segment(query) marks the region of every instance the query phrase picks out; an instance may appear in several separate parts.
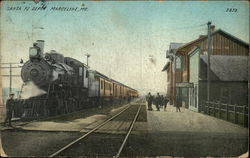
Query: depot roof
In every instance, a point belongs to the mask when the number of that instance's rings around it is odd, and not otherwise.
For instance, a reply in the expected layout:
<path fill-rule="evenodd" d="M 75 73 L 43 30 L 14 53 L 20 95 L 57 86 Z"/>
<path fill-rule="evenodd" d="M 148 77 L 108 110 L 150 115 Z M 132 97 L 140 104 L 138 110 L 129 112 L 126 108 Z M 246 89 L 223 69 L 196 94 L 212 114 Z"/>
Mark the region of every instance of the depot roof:
<path fill-rule="evenodd" d="M 215 55 L 211 55 L 210 58 L 210 67 L 211 71 L 210 72 L 211 76 L 211 80 L 228 81 L 247 81 L 248 79 L 248 57 L 244 56 L 229 56 Z M 200 79 L 202 80 L 206 80 L 207 78 L 207 55 L 201 55 L 200 58 L 201 58 L 200 63 Z"/>

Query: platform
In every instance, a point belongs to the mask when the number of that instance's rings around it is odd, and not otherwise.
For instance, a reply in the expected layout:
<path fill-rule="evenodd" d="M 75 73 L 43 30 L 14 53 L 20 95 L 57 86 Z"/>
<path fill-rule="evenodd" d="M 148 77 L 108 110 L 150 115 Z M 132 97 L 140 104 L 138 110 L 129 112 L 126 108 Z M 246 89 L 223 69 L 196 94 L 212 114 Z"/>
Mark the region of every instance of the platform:
<path fill-rule="evenodd" d="M 147 119 L 148 123 L 147 127 L 149 132 L 172 132 L 176 131 L 181 132 L 199 132 L 210 133 L 228 133 L 247 134 L 248 130 L 247 129 L 235 124 L 216 118 L 211 116 L 196 112 L 190 110 L 185 108 L 181 108 L 181 112 L 176 112 L 176 108 L 170 105 L 168 105 L 166 111 L 164 111 L 161 107 L 160 111 L 156 111 L 156 108 L 153 104 L 153 111 L 147 111 Z"/>
<path fill-rule="evenodd" d="M 138 122 L 127 143 L 127 148 L 124 149 L 124 153 L 129 153 L 125 156 L 135 155 L 144 156 L 155 156 L 194 157 L 237 157 L 243 155 L 248 155 L 248 129 L 232 123 L 210 116 L 204 114 L 181 108 L 181 112 L 176 112 L 176 108 L 168 105 L 165 112 L 162 108 L 157 112 L 155 106 L 153 106 L 153 111 L 147 111 L 147 122 Z"/>

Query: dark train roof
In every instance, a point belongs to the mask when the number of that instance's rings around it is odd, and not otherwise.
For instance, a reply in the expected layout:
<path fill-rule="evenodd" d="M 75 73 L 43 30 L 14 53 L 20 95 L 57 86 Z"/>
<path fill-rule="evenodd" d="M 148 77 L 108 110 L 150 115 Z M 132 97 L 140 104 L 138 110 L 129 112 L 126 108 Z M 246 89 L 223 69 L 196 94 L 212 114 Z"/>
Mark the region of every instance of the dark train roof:
<path fill-rule="evenodd" d="M 64 57 L 65 61 L 74 62 L 75 65 L 81 66 L 88 67 L 87 65 L 73 58 L 69 57 L 65 57 L 65 59 Z"/>
<path fill-rule="evenodd" d="M 110 78 L 103 74 L 95 70 L 88 70 L 94 72 L 96 76 L 99 76 L 103 78 L 111 81 L 111 78 Z"/>
<path fill-rule="evenodd" d="M 136 91 L 138 91 L 132 88 L 117 81 L 112 79 L 101 73 L 95 70 L 89 70 L 95 72 L 95 76 L 96 75 L 103 78 L 112 82 L 114 82 L 118 84 L 131 89 Z"/>

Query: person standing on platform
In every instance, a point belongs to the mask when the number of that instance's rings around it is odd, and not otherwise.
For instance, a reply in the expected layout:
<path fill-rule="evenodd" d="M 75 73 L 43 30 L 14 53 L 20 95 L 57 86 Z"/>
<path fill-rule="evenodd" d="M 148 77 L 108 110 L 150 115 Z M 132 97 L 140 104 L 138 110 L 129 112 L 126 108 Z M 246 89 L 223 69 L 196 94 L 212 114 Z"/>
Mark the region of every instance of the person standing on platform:
<path fill-rule="evenodd" d="M 181 106 L 181 101 L 179 97 L 177 95 L 176 104 L 176 112 L 181 112 L 180 108 Z"/>
<path fill-rule="evenodd" d="M 148 106 L 148 110 L 152 111 L 153 110 L 152 107 L 153 97 L 149 91 L 147 98 Z"/>
<path fill-rule="evenodd" d="M 160 107 L 163 108 L 164 103 L 164 99 L 163 95 L 161 95 L 160 100 Z"/>
<path fill-rule="evenodd" d="M 159 108 L 161 100 L 161 97 L 158 92 L 157 95 L 155 99 L 155 103 L 156 105 L 157 111 L 160 111 L 160 106 Z"/>
<path fill-rule="evenodd" d="M 166 108 L 169 101 L 167 96 L 165 96 L 164 99 L 164 111 L 166 111 Z"/>
<path fill-rule="evenodd" d="M 11 127 L 12 127 L 11 123 L 12 115 L 14 107 L 15 102 L 13 98 L 14 98 L 14 93 L 10 93 L 10 98 L 7 100 L 6 105 L 6 117 L 4 122 L 4 126 L 6 126 L 7 120 L 9 123 L 7 124 Z"/>

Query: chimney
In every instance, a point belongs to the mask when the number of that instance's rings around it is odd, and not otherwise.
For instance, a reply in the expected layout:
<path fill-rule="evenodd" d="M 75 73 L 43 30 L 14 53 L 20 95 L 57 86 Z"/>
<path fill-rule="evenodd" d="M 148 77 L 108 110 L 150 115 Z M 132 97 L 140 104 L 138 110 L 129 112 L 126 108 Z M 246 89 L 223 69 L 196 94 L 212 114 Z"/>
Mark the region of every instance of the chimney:
<path fill-rule="evenodd" d="M 37 40 L 36 43 L 37 43 L 37 47 L 39 47 L 41 51 L 41 56 L 43 56 L 44 50 L 44 40 Z"/>

